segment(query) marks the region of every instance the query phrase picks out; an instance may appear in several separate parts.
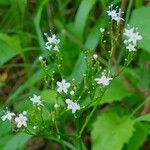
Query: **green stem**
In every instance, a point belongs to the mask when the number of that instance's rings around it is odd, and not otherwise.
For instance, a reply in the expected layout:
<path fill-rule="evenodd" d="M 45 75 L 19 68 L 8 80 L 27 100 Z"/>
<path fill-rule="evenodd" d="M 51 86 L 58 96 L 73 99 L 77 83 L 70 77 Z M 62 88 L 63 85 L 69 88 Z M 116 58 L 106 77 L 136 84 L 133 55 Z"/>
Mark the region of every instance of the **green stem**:
<path fill-rule="evenodd" d="M 98 105 L 102 99 L 103 96 L 107 88 L 105 88 L 101 96 L 97 101 L 97 102 L 93 108 L 90 114 L 86 119 L 80 131 L 79 130 L 79 134 L 78 138 L 80 138 L 82 134 L 82 133 L 90 120 L 96 109 Z"/>

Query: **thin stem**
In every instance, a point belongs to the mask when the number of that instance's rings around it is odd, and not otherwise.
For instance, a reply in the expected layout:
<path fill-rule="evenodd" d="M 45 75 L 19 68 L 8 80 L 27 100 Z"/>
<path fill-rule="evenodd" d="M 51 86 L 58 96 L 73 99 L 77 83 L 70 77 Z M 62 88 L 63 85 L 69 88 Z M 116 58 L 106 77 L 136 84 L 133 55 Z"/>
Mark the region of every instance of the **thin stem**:
<path fill-rule="evenodd" d="M 148 99 L 145 100 L 145 101 L 141 103 L 138 107 L 135 108 L 131 115 L 132 118 L 145 104 L 146 103 L 150 100 Z"/>
<path fill-rule="evenodd" d="M 86 119 L 80 131 L 79 130 L 79 134 L 78 138 L 80 138 L 82 134 L 82 133 L 90 120 L 98 105 L 102 99 L 103 96 L 107 88 L 105 88 L 101 96 L 97 101 L 97 102 L 93 108 L 90 114 Z"/>

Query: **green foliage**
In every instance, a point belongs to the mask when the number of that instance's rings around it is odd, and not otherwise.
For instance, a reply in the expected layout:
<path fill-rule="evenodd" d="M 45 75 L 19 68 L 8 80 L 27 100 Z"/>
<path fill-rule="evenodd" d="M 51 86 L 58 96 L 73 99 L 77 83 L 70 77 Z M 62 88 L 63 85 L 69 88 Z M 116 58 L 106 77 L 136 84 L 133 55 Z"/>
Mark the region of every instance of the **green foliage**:
<path fill-rule="evenodd" d="M 115 81 L 114 79 L 108 88 L 102 99 L 101 104 L 114 102 L 115 101 L 119 101 L 124 100 L 122 99 L 131 95 L 131 93 L 127 90 L 119 79 L 115 79 Z"/>
<path fill-rule="evenodd" d="M 0 33 L 0 46 L 1 44 L 0 52 L 1 56 L 0 54 L 0 66 L 1 66 L 15 56 L 19 54 L 23 55 L 21 54 L 23 54 L 23 50 L 20 45 L 20 41 L 18 37 L 16 36 L 17 37 L 12 37 L 2 33 Z"/>
<path fill-rule="evenodd" d="M 100 150 L 98 149 L 105 150 L 122 150 L 124 144 L 128 142 L 132 135 L 134 130 L 133 125 L 133 121 L 128 117 L 130 116 L 120 116 L 115 112 L 109 111 L 111 112 L 104 113 L 96 119 L 95 123 L 93 124 L 92 137 L 92 149 L 95 150 Z"/>
<path fill-rule="evenodd" d="M 126 147 L 127 147 L 127 150 L 139 150 L 141 146 L 142 146 L 146 139 L 148 135 L 148 131 L 149 132 L 147 127 L 144 125 L 140 123 L 137 123 L 135 126 L 135 130 L 132 137 L 131 138 L 129 142 Z"/>

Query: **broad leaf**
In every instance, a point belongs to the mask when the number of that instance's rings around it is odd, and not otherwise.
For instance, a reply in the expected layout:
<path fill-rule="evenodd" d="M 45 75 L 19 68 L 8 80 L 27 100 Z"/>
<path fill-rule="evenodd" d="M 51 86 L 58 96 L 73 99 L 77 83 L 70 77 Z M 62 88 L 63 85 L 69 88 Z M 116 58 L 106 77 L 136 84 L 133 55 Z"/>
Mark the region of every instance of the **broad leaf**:
<path fill-rule="evenodd" d="M 122 150 L 123 147 L 125 143 L 127 143 L 132 135 L 134 129 L 133 126 L 133 121 L 127 116 L 120 116 L 116 113 L 111 111 L 111 112 L 104 113 L 102 116 L 99 116 L 93 126 L 92 135 L 92 149 L 95 150 Z"/>

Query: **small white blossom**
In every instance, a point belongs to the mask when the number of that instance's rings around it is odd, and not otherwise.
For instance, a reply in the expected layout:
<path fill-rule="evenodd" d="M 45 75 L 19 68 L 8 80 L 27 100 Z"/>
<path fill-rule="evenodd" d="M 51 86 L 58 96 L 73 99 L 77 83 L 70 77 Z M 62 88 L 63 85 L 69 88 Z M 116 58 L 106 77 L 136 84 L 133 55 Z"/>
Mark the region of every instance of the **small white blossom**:
<path fill-rule="evenodd" d="M 69 82 L 65 82 L 67 81 L 63 79 L 60 83 L 58 80 L 57 85 L 58 86 L 57 90 L 60 94 L 62 92 L 67 93 L 68 92 L 68 88 L 71 86 Z"/>
<path fill-rule="evenodd" d="M 136 45 L 138 41 L 142 39 L 142 37 L 139 33 L 138 31 L 137 33 L 137 29 L 135 27 L 131 28 L 130 28 L 129 24 L 127 29 L 126 27 L 125 30 L 123 34 L 126 36 L 127 36 L 128 40 L 127 38 L 128 43 L 133 43 L 131 44 Z"/>
<path fill-rule="evenodd" d="M 41 99 L 41 96 L 38 96 L 34 94 L 32 98 L 31 96 L 30 100 L 32 101 L 32 103 L 38 106 L 41 106 L 39 105 L 43 106 Z"/>
<path fill-rule="evenodd" d="M 135 51 L 136 51 L 135 46 L 136 45 L 129 44 L 126 48 L 130 51 L 128 52 Z"/>
<path fill-rule="evenodd" d="M 76 111 L 81 109 L 79 104 L 76 103 L 69 99 L 65 99 L 67 100 L 65 101 L 68 106 L 67 108 L 70 110 L 72 110 L 72 113 L 75 113 Z"/>
<path fill-rule="evenodd" d="M 102 84 L 104 86 L 108 86 L 110 84 L 110 80 L 112 80 L 112 78 L 105 76 L 107 75 L 102 75 L 101 78 L 97 78 L 94 80 L 98 83 L 96 84 Z"/>
<path fill-rule="evenodd" d="M 2 120 L 5 121 L 7 119 L 10 121 L 15 115 L 16 114 L 7 110 L 6 114 L 1 117 Z"/>
<path fill-rule="evenodd" d="M 93 55 L 94 60 L 96 60 L 98 57 L 98 55 L 96 54 Z"/>
<path fill-rule="evenodd" d="M 104 28 L 100 28 L 100 32 L 102 33 L 106 30 Z"/>
<path fill-rule="evenodd" d="M 107 12 L 108 16 L 110 16 L 113 21 L 114 19 L 117 23 L 118 25 L 121 20 L 124 21 L 124 20 L 121 16 L 122 12 L 123 13 L 119 7 L 119 10 L 117 5 L 116 9 L 113 9 L 113 5 L 111 5 L 110 4 L 109 9 Z"/>
<path fill-rule="evenodd" d="M 17 128 L 21 128 L 22 126 L 27 127 L 27 118 L 25 114 L 24 113 L 20 113 L 18 117 L 15 118 L 15 121 L 17 125 Z"/>
<path fill-rule="evenodd" d="M 46 35 L 47 41 L 45 44 L 45 48 L 50 51 L 52 50 L 57 51 L 59 51 L 58 46 L 59 42 L 60 44 L 60 39 L 57 39 L 55 34 L 53 34 L 50 36 L 49 37 L 47 33 L 44 33 L 45 37 Z"/>

